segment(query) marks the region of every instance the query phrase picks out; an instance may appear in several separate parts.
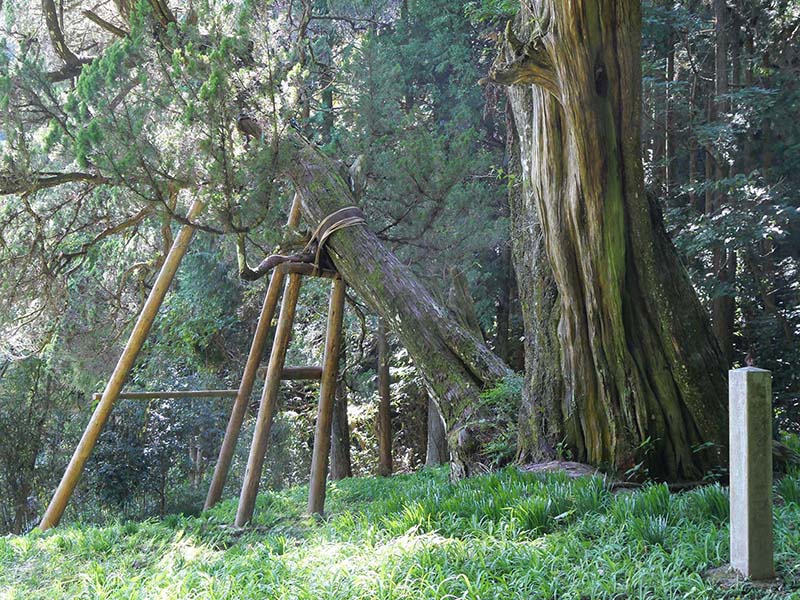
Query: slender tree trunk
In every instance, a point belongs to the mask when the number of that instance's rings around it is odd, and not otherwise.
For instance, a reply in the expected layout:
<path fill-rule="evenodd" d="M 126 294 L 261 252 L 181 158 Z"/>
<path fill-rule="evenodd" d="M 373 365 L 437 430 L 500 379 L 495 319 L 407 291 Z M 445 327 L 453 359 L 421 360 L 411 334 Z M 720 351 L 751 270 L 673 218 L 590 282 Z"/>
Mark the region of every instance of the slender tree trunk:
<path fill-rule="evenodd" d="M 451 461 L 451 475 L 456 478 L 474 473 L 481 463 L 481 441 L 477 437 L 473 425 L 479 417 L 479 394 L 484 387 L 493 385 L 511 374 L 507 366 L 477 337 L 458 323 L 433 297 L 402 262 L 383 245 L 367 226 L 359 225 L 338 231 L 329 240 L 326 246 L 333 262 L 348 283 L 399 337 L 401 344 L 407 349 L 433 393 L 446 425 Z M 294 159 L 287 168 L 287 172 L 301 198 L 305 219 L 314 225 L 341 207 L 355 204 L 348 186 L 342 178 L 338 166 L 301 138 L 290 134 L 284 142 L 293 147 Z"/>
<path fill-rule="evenodd" d="M 393 470 L 392 449 L 392 428 L 391 423 L 389 353 L 386 331 L 383 321 L 379 320 L 377 337 L 378 359 L 378 389 L 380 402 L 379 406 L 378 419 L 379 461 L 378 472 L 379 476 L 390 476 Z"/>
<path fill-rule="evenodd" d="M 736 257 L 734 249 L 726 247 L 725 242 L 720 242 L 713 250 L 712 265 L 718 281 L 718 287 L 712 301 L 712 319 L 713 329 L 720 345 L 727 364 L 731 364 L 733 357 L 733 342 L 735 319 L 735 285 Z M 729 39 L 729 10 L 725 0 L 714 0 L 715 28 L 715 92 L 713 102 L 713 121 L 718 121 L 721 115 L 728 112 L 729 102 L 726 96 L 729 92 L 728 61 Z M 730 167 L 715 155 L 714 166 L 714 179 L 718 182 L 730 176 Z M 711 213 L 718 212 L 727 201 L 725 193 L 717 188 L 712 194 L 713 200 L 707 211 Z"/>
<path fill-rule="evenodd" d="M 692 128 L 689 138 L 689 152 L 688 175 L 688 181 L 690 185 L 689 200 L 692 207 L 698 210 L 703 210 L 699 204 L 695 190 L 695 185 L 698 180 L 697 173 L 698 169 L 697 165 L 698 151 L 698 146 L 696 134 Z M 697 74 L 693 74 L 689 99 L 688 111 L 690 115 L 694 115 L 697 109 L 697 97 L 699 84 Z"/>
<path fill-rule="evenodd" d="M 511 297 L 512 281 L 514 276 L 511 261 L 511 250 L 510 245 L 505 245 L 502 250 L 501 261 L 503 271 L 502 276 L 500 292 L 498 300 L 496 317 L 497 321 L 495 344 L 495 349 L 499 357 L 507 363 L 510 363 L 510 346 L 509 342 L 510 330 Z"/>
<path fill-rule="evenodd" d="M 326 144 L 330 143 L 334 126 L 333 91 L 333 74 L 331 65 L 326 63 L 321 66 L 320 79 L 320 84 L 322 87 L 321 100 L 322 98 L 322 141 Z"/>
<path fill-rule="evenodd" d="M 664 128 L 665 150 L 664 175 L 665 194 L 668 198 L 672 193 L 673 189 L 673 164 L 675 157 L 675 149 L 673 116 L 672 85 L 676 80 L 675 55 L 675 34 L 671 31 L 667 42 L 668 46 L 666 76 L 665 97 Z"/>
<path fill-rule="evenodd" d="M 352 476 L 352 470 L 350 450 L 350 430 L 347 411 L 348 407 L 347 391 L 344 378 L 346 355 L 343 347 L 340 353 L 340 377 L 338 381 L 334 400 L 332 421 L 331 440 L 330 480 L 340 480 Z"/>
<path fill-rule="evenodd" d="M 522 6 L 517 30 L 507 29 L 506 53 L 493 68 L 492 80 L 511 85 L 510 95 L 521 146 L 523 182 L 532 199 L 524 215 L 538 214 L 560 301 L 559 339 L 565 393 L 550 410 L 561 414 L 563 439 L 579 460 L 655 476 L 695 479 L 723 461 L 727 428 L 724 365 L 706 315 L 665 232 L 657 201 L 645 195 L 641 157 L 641 6 L 639 0 L 542 0 Z M 517 270 L 521 281 L 533 276 L 533 269 Z"/>
<path fill-rule="evenodd" d="M 28 500 L 30 493 L 30 485 L 25 481 L 20 481 L 14 495 L 14 517 L 11 529 L 11 533 L 16 534 L 21 534 L 24 530 L 30 517 Z"/>

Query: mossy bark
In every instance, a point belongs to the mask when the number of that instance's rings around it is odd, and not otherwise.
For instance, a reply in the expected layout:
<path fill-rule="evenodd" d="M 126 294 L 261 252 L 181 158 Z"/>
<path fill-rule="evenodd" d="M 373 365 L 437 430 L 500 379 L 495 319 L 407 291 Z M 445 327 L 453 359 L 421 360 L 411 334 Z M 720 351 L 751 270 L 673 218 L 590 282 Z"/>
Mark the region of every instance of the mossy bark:
<path fill-rule="evenodd" d="M 519 139 L 509 105 L 507 112 L 508 133 L 507 148 L 512 176 L 509 186 L 508 195 L 511 221 L 512 257 L 516 273 L 525 334 L 525 382 L 520 407 L 518 430 L 517 461 L 522 462 L 550 460 L 556 457 L 557 449 L 564 437 L 563 410 L 564 389 L 561 371 L 560 348 L 557 329 L 560 317 L 560 302 L 557 288 L 545 249 L 544 236 L 530 187 L 521 176 Z"/>
<path fill-rule="evenodd" d="M 510 374 L 508 367 L 476 336 L 458 323 L 418 280 L 407 266 L 385 247 L 367 225 L 359 225 L 338 231 L 328 240 L 327 247 L 331 259 L 348 284 L 358 293 L 398 336 L 426 380 L 445 422 L 453 477 L 464 477 L 476 472 L 480 465 L 481 447 L 472 429 L 481 390 L 498 382 Z M 336 164 L 298 136 L 290 135 L 284 142 L 291 145 L 294 159 L 287 173 L 301 197 L 303 213 L 309 223 L 316 224 L 333 212 L 345 206 L 354 205 L 355 201 Z"/>
<path fill-rule="evenodd" d="M 623 471 L 636 467 L 639 473 L 676 479 L 698 477 L 724 461 L 726 423 L 724 362 L 707 317 L 664 229 L 657 202 L 644 194 L 640 144 L 641 73 L 640 68 L 641 8 L 639 0 L 540 0 L 524 4 L 515 26 L 507 29 L 504 53 L 489 78 L 512 86 L 509 91 L 520 144 L 524 191 L 519 218 L 538 219 L 558 293 L 560 314 L 558 328 L 563 391 L 561 397 L 546 396 L 554 426 L 561 417 L 560 434 L 577 459 Z M 535 268 L 517 269 L 521 283 L 538 277 Z"/>

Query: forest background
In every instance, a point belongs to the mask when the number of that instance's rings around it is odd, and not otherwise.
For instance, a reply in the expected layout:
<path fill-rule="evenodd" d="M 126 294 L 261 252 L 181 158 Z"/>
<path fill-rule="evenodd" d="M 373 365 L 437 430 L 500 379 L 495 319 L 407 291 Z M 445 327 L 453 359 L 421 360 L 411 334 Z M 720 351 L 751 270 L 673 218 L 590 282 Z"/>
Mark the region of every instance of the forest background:
<path fill-rule="evenodd" d="M 49 0 L 3 2 L 0 146 L 0 531 L 22 532 L 37 523 L 92 410 L 92 394 L 102 389 L 192 197 L 202 197 L 210 206 L 128 385 L 143 390 L 237 387 L 265 289 L 265 282 L 246 283 L 238 278 L 237 240 L 243 240 L 250 259 L 270 253 L 281 238 L 293 191 L 267 176 L 276 156 L 263 133 L 290 123 L 346 167 L 372 230 L 446 303 L 453 289 L 466 279 L 482 336 L 517 373 L 525 369 L 524 311 L 514 272 L 514 234 L 508 200 L 522 184 L 508 140 L 506 90 L 481 84 L 497 54 L 498 34 L 519 6 L 502 0 L 462 3 L 445 0 L 204 2 L 171 8 L 160 2 L 92 6 Z M 647 192 L 659 200 L 669 234 L 680 253 L 730 366 L 742 366 L 747 358 L 773 372 L 777 430 L 797 432 L 800 425 L 800 301 L 800 87 L 800 7 L 793 1 L 716 2 L 643 2 L 643 152 Z M 119 401 L 88 466 L 66 518 L 88 520 L 200 511 L 230 408 L 227 400 Z M 346 361 L 337 400 L 339 437 L 334 440 L 334 475 L 369 474 L 378 470 L 377 321 L 354 295 L 346 313 Z M 412 360 L 390 333 L 394 471 L 410 470 L 445 461 L 434 409 Z M 264 478 L 275 489 L 307 480 L 316 396 L 314 386 L 293 383 L 282 390 Z M 490 469 L 526 457 L 526 429 L 515 426 L 523 406 L 521 376 L 483 395 L 493 409 L 486 465 Z M 305 285 L 287 365 L 320 364 L 324 333 L 325 287 Z M 225 494 L 234 495 L 246 461 L 246 444 L 241 442 Z M 250 418 L 241 438 L 252 436 Z"/>

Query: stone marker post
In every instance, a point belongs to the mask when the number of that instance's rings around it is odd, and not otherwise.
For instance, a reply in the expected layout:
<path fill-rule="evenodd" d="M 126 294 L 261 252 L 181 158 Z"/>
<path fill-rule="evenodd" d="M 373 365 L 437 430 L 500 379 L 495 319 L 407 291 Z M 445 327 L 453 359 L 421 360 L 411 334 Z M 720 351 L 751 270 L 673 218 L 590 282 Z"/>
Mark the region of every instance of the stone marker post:
<path fill-rule="evenodd" d="M 730 532 L 731 566 L 737 571 L 754 580 L 774 578 L 772 503 L 772 422 L 771 375 L 770 371 L 751 367 L 729 370 L 730 456 Z"/>

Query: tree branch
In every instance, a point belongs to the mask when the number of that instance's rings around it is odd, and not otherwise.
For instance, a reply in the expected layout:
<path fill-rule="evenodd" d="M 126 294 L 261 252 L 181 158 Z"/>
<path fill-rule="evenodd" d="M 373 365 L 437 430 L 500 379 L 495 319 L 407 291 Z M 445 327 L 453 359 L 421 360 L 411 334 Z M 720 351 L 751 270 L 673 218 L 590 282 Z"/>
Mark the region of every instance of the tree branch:
<path fill-rule="evenodd" d="M 128 32 L 108 21 L 102 18 L 91 10 L 83 10 L 82 13 L 85 17 L 97 25 L 116 36 L 124 38 L 128 35 Z"/>
<path fill-rule="evenodd" d="M 150 3 L 154 10 L 157 19 L 162 27 L 166 29 L 169 24 L 177 22 L 176 18 L 164 0 L 150 0 Z"/>
<path fill-rule="evenodd" d="M 366 24 L 370 26 L 386 27 L 389 24 L 369 17 L 363 18 L 358 18 L 342 15 L 311 15 L 310 20 L 318 20 L 339 21 L 347 23 L 354 31 L 366 29 L 365 25 L 358 25 L 361 24 Z"/>
<path fill-rule="evenodd" d="M 57 11 L 54 0 L 42 0 L 42 9 L 46 24 L 54 50 L 66 65 L 76 65 L 80 64 L 80 60 L 71 50 L 67 45 L 60 25 Z"/>
<path fill-rule="evenodd" d="M 46 73 L 46 77 L 51 83 L 56 83 L 68 80 L 79 76 L 84 65 L 90 63 L 92 59 L 79 59 L 79 63 L 66 65 L 60 69 Z"/>
<path fill-rule="evenodd" d="M 81 182 L 100 184 L 108 183 L 108 179 L 100 175 L 80 172 L 69 172 L 67 173 L 39 173 L 32 180 L 24 177 L 16 177 L 12 175 L 4 174 L 0 174 L 0 195 L 19 194 L 29 193 L 57 186 L 68 183 Z"/>
<path fill-rule="evenodd" d="M 560 99 L 560 86 L 551 60 L 547 50 L 541 43 L 542 33 L 533 36 L 528 43 L 522 43 L 515 35 L 512 26 L 512 22 L 508 21 L 501 45 L 502 51 L 491 68 L 488 76 L 480 81 L 484 83 L 494 83 L 502 85 L 520 85 L 533 84 L 544 88 L 556 97 Z"/>
<path fill-rule="evenodd" d="M 146 206 L 133 216 L 115 225 L 108 227 L 102 231 L 91 240 L 82 244 L 80 248 L 73 252 L 62 252 L 59 257 L 59 264 L 55 272 L 60 272 L 75 258 L 86 254 L 89 248 L 106 238 L 141 223 L 147 216 L 153 212 L 153 206 Z"/>

